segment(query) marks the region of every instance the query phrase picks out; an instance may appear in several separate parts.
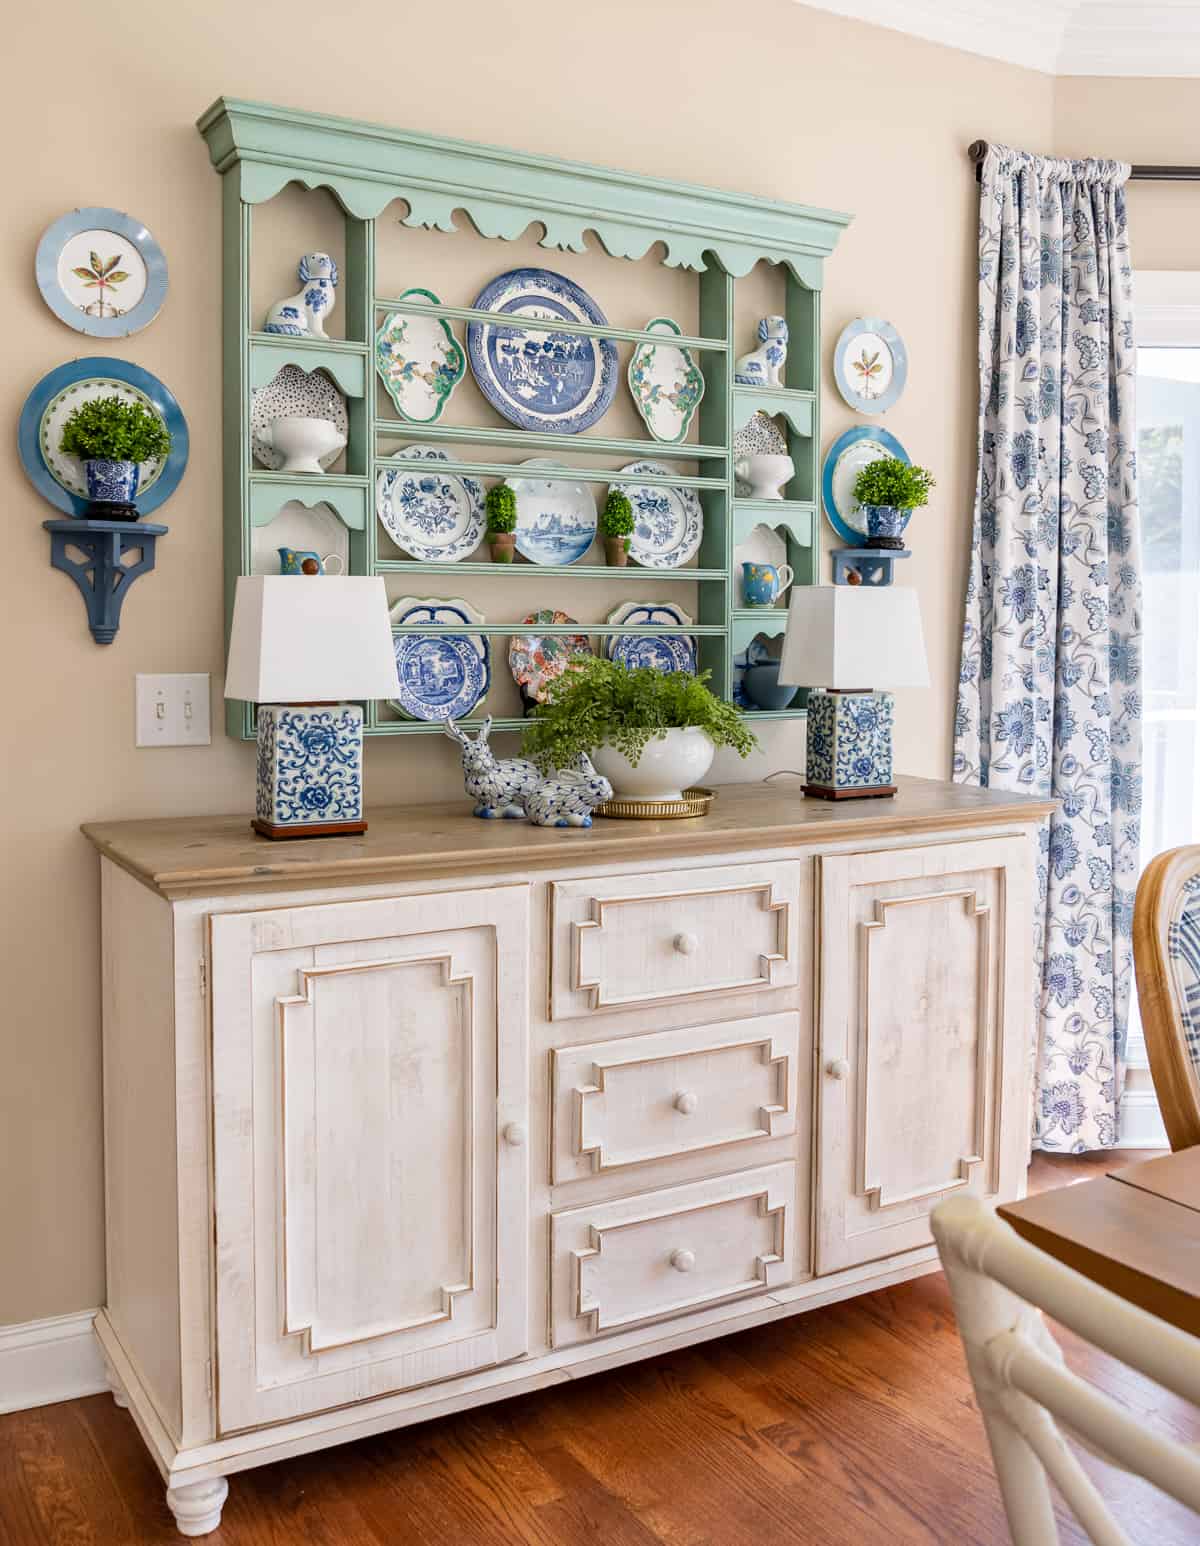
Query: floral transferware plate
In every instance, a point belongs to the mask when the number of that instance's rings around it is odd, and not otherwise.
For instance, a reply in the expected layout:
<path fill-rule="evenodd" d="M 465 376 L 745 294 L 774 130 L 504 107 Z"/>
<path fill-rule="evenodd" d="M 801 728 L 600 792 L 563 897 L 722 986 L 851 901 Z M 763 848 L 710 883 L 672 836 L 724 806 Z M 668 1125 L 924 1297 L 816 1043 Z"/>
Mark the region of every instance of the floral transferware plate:
<path fill-rule="evenodd" d="M 309 372 L 289 363 L 282 367 L 267 385 L 251 392 L 251 444 L 254 458 L 266 468 L 277 471 L 283 464 L 285 457 L 264 438 L 273 420 L 291 417 L 319 418 L 332 422 L 342 438 L 342 444 L 318 458 L 321 467 L 328 470 L 343 452 L 349 431 L 346 399 L 329 377 L 319 370 Z"/>
<path fill-rule="evenodd" d="M 542 634 L 536 631 L 537 626 L 574 624 L 577 620 L 561 610 L 542 609 L 522 619 L 524 624 L 536 630 L 528 634 L 514 635 L 510 640 L 508 652 L 509 667 L 526 703 L 544 703 L 549 684 L 566 671 L 573 661 L 593 654 L 587 634 Z"/>
<path fill-rule="evenodd" d="M 486 695 L 490 685 L 490 644 L 486 636 L 450 633 L 455 624 L 482 624 L 485 616 L 459 598 L 448 599 L 403 597 L 390 608 L 392 625 L 430 624 L 437 633 L 395 633 L 393 639 L 399 682 L 399 695 L 388 703 L 401 714 L 412 719 L 434 721 L 467 716 Z"/>
<path fill-rule="evenodd" d="M 652 435 L 658 440 L 669 443 L 685 440 L 696 410 L 704 394 L 705 381 L 689 350 L 665 341 L 660 344 L 640 343 L 631 355 L 628 371 L 629 386 L 636 406 Z M 663 334 L 665 339 L 680 336 L 683 331 L 673 319 L 657 316 L 646 323 L 645 331 Z"/>
<path fill-rule="evenodd" d="M 907 356 L 904 343 L 894 326 L 881 319 L 858 318 L 848 324 L 839 337 L 834 354 L 834 375 L 839 391 L 849 405 L 862 413 L 873 414 L 884 412 L 898 400 L 905 386 L 907 374 Z"/>
<path fill-rule="evenodd" d="M 375 365 L 390 397 L 403 418 L 416 423 L 436 422 L 466 370 L 464 353 L 445 318 L 389 311 L 375 335 Z M 410 288 L 399 297 L 401 301 L 417 297 L 437 306 L 440 298 L 425 288 Z"/>
<path fill-rule="evenodd" d="M 467 351 L 472 371 L 483 394 L 506 419 L 523 429 L 575 435 L 597 421 L 609 408 L 617 388 L 618 354 L 613 340 L 519 326 L 521 316 L 605 325 L 608 319 L 589 295 L 565 276 L 542 268 L 519 268 L 497 276 L 475 297 L 474 308 L 506 314 L 515 325 L 470 322 L 467 329 Z"/>
<path fill-rule="evenodd" d="M 53 223 L 40 239 L 35 260 L 35 272 L 39 290 L 50 309 L 67 325 L 90 336 L 104 338 L 127 337 L 154 321 L 167 292 L 167 264 L 162 250 L 142 223 L 121 212 L 97 206 L 73 210 Z"/>
<path fill-rule="evenodd" d="M 381 524 L 398 547 L 417 559 L 433 562 L 458 562 L 474 551 L 484 536 L 485 524 L 483 491 L 478 481 L 468 476 L 447 474 L 435 465 L 405 466 L 380 470 L 376 480 L 376 511 Z M 449 460 L 447 453 L 435 447 L 412 445 L 394 454 L 393 461 L 435 463 Z"/>
<path fill-rule="evenodd" d="M 635 523 L 629 550 L 630 556 L 643 567 L 677 568 L 693 557 L 699 549 L 704 529 L 703 511 L 696 491 L 688 487 L 641 484 L 612 485 L 621 490 L 631 502 Z M 670 469 L 649 461 L 639 461 L 622 468 L 621 472 L 637 475 L 670 476 Z"/>
<path fill-rule="evenodd" d="M 162 382 L 145 369 L 115 358 L 90 356 L 58 367 L 44 376 L 27 397 L 19 420 L 18 447 L 24 469 L 36 489 L 57 509 L 68 516 L 87 516 L 89 505 L 82 462 L 59 449 L 63 424 L 72 410 L 82 402 L 113 396 L 145 406 L 161 420 L 171 436 L 171 448 L 165 460 L 143 463 L 137 498 L 138 513 L 145 517 L 164 503 L 178 487 L 187 465 L 189 450 L 188 428 L 178 402 Z"/>
<path fill-rule="evenodd" d="M 516 550 L 532 562 L 540 565 L 563 566 L 578 562 L 588 551 L 596 534 L 597 522 L 596 504 L 589 485 L 568 479 L 539 476 L 514 476 L 505 480 L 517 497 Z M 527 468 L 554 469 L 562 465 L 546 459 L 536 458 L 520 464 Z"/>
<path fill-rule="evenodd" d="M 696 643 L 690 636 L 657 631 L 663 628 L 689 626 L 694 620 L 676 604 L 629 601 L 621 604 L 611 612 L 606 620 L 610 624 L 621 626 L 649 625 L 656 631 L 643 635 L 612 635 L 605 640 L 605 651 L 609 658 L 632 668 L 647 667 L 663 672 L 682 671 L 695 672 L 697 660 Z"/>
<path fill-rule="evenodd" d="M 873 461 L 890 457 L 909 463 L 911 458 L 896 437 L 879 427 L 860 426 L 845 432 L 834 441 L 825 456 L 822 475 L 822 501 L 829 523 L 848 546 L 865 545 L 867 533 L 865 514 L 852 493 L 859 472 Z"/>

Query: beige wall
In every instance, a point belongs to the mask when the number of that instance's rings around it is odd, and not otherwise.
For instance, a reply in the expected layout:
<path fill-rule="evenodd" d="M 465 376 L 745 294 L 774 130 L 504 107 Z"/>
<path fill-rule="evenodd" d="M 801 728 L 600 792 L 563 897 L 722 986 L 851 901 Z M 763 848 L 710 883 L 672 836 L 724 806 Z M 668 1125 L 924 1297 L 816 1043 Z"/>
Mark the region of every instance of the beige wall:
<path fill-rule="evenodd" d="M 773 0 L 619 0 L 540 11 L 467 0 L 418 7 L 353 0 L 324 12 L 315 26 L 284 0 L 211 0 L 204 6 L 125 1 L 96 25 L 93 9 L 72 1 L 29 9 L 9 42 L 3 398 L 0 461 L 6 534 L 3 622 L 7 715 L 2 808 L 5 816 L 0 1114 L 0 1324 L 90 1307 L 103 1299 L 96 859 L 75 830 L 83 819 L 249 809 L 253 753 L 218 734 L 208 750 L 135 751 L 132 718 L 134 672 L 209 670 L 220 693 L 219 184 L 192 121 L 221 92 L 484 140 L 855 212 L 827 274 L 825 355 L 844 322 L 861 313 L 890 317 L 907 340 L 911 364 L 907 394 L 885 421 L 940 480 L 933 507 L 918 519 L 905 580 L 921 592 L 934 685 L 900 704 L 899 767 L 906 772 L 945 774 L 973 476 L 975 187 L 962 148 L 976 135 L 1046 149 L 1053 139 L 1053 84 L 1048 78 Z M 192 459 L 184 485 L 166 508 L 158 571 L 133 590 L 117 642 L 105 650 L 91 644 L 75 589 L 48 568 L 43 506 L 18 466 L 14 429 L 25 394 L 48 369 L 80 354 L 114 353 L 160 374 L 178 396 L 192 428 Z M 68 331 L 42 304 L 32 280 L 32 254 L 41 231 L 63 211 L 85 202 L 115 206 L 143 217 L 169 255 L 171 291 L 160 319 L 130 341 L 107 347 Z M 374 800 L 436 798 L 457 778 L 450 747 L 426 740 L 370 745 L 366 782 Z M 765 738 L 766 756 L 720 774 L 751 777 L 801 760 L 802 731 L 796 723 Z M 639 306 L 617 264 L 594 288 L 611 311 Z M 825 379 L 824 441 L 856 421 Z M 485 261 L 495 270 L 509 261 L 498 247 Z"/>

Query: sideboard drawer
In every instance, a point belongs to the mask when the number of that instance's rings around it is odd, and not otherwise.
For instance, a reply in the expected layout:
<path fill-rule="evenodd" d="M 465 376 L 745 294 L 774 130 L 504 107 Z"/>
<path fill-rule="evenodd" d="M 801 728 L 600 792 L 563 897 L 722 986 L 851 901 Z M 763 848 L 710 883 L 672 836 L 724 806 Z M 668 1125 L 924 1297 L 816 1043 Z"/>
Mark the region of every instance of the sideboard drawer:
<path fill-rule="evenodd" d="M 766 1292 L 787 1283 L 793 1274 L 796 1176 L 794 1163 L 784 1163 L 561 1213 L 551 1216 L 551 1328 L 553 1345 L 561 1346 L 624 1330 L 648 1320 L 680 1315 L 736 1296 Z"/>
<path fill-rule="evenodd" d="M 633 874 L 552 884 L 552 949 L 551 1018 L 566 1019 L 594 1012 L 653 1006 L 716 992 L 737 992 L 791 986 L 797 982 L 802 864 L 789 861 L 678 871 L 672 874 Z"/>
<path fill-rule="evenodd" d="M 793 1011 L 699 1027 L 689 1027 L 554 1050 L 551 1055 L 553 1113 L 552 1178 L 555 1183 L 577 1180 L 649 1161 L 667 1159 L 725 1145 L 749 1145 L 795 1133 L 801 1015 Z"/>

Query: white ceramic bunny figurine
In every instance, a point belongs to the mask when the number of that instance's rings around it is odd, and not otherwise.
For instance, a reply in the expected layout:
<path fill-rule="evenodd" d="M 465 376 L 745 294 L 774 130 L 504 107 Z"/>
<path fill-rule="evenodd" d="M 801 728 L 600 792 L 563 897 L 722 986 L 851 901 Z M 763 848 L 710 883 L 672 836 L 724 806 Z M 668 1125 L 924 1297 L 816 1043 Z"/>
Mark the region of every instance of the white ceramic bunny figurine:
<path fill-rule="evenodd" d="M 579 771 L 559 769 L 526 795 L 525 804 L 526 813 L 532 823 L 541 826 L 566 827 L 592 827 L 592 808 L 612 798 L 612 784 L 596 770 L 585 753 L 579 760 Z"/>
<path fill-rule="evenodd" d="M 758 327 L 759 347 L 737 359 L 735 367 L 735 384 L 777 387 L 782 385 L 781 373 L 786 360 L 789 331 L 786 320 L 781 315 L 761 318 Z"/>
<path fill-rule="evenodd" d="M 525 758 L 497 759 L 487 743 L 493 720 L 489 714 L 483 722 L 477 738 L 473 741 L 448 718 L 444 732 L 460 745 L 466 792 L 476 801 L 473 815 L 487 819 L 499 817 L 521 819 L 526 813 L 526 796 L 541 780 L 536 766 Z"/>
<path fill-rule="evenodd" d="M 336 261 L 326 253 L 315 252 L 304 255 L 298 264 L 298 274 L 302 287 L 299 293 L 276 303 L 269 311 L 263 329 L 265 333 L 326 338 L 323 321 L 333 310 L 339 277 Z"/>

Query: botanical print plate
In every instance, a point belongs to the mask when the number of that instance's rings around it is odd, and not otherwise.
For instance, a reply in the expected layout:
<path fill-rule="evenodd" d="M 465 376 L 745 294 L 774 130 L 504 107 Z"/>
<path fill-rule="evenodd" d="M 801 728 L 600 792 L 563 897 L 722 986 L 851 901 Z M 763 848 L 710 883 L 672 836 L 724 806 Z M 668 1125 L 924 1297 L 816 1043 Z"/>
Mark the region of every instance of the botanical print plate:
<path fill-rule="evenodd" d="M 612 635 L 605 640 L 605 651 L 609 658 L 621 662 L 630 668 L 649 667 L 664 672 L 680 670 L 694 672 L 696 668 L 696 647 L 694 639 L 688 636 L 657 631 L 663 628 L 691 625 L 693 619 L 676 604 L 631 601 L 620 604 L 605 620 L 610 624 L 621 626 L 649 625 L 656 631 L 646 635 Z"/>
<path fill-rule="evenodd" d="M 446 473 L 435 465 L 405 466 L 380 470 L 376 482 L 376 512 L 381 523 L 396 545 L 413 557 L 426 561 L 458 562 L 477 549 L 485 530 L 483 487 L 473 478 Z M 393 460 L 436 464 L 450 459 L 443 450 L 415 444 L 395 453 Z"/>
<path fill-rule="evenodd" d="M 787 562 L 787 542 L 779 531 L 763 522 L 755 525 L 746 538 L 735 547 L 733 557 L 733 574 L 736 606 L 744 605 L 742 565 L 746 562 L 763 565 L 773 565 L 778 568 Z"/>
<path fill-rule="evenodd" d="M 639 484 L 612 485 L 621 490 L 631 502 L 635 523 L 629 551 L 631 557 L 643 567 L 677 568 L 693 557 L 699 549 L 704 529 L 703 511 L 696 491 L 686 487 Z M 639 461 L 622 468 L 621 472 L 635 475 L 671 476 L 668 468 L 650 461 Z"/>
<path fill-rule="evenodd" d="M 285 458 L 269 444 L 264 435 L 274 419 L 290 417 L 320 418 L 331 421 L 342 437 L 348 437 L 348 415 L 345 397 L 320 369 L 309 372 L 290 364 L 282 367 L 267 385 L 251 392 L 251 444 L 254 458 L 266 468 L 278 471 Z M 318 458 L 320 465 L 327 471 L 343 452 L 344 444 Z"/>
<path fill-rule="evenodd" d="M 466 370 L 464 354 L 446 319 L 389 311 L 375 336 L 375 363 L 387 391 L 401 416 L 411 422 L 430 423 L 437 420 Z M 440 304 L 438 296 L 426 289 L 414 288 L 405 291 L 398 299 L 419 298 L 434 305 Z"/>
<path fill-rule="evenodd" d="M 549 684 L 563 673 L 574 660 L 592 655 L 590 640 L 586 634 L 543 634 L 537 631 L 539 626 L 575 624 L 577 620 L 561 610 L 542 609 L 523 619 L 523 624 L 531 627 L 531 633 L 511 636 L 508 652 L 509 667 L 525 701 L 529 703 L 544 703 Z"/>
<path fill-rule="evenodd" d="M 162 505 L 178 487 L 187 465 L 189 450 L 188 428 L 178 402 L 162 382 L 146 370 L 115 358 L 96 356 L 73 361 L 49 372 L 32 390 L 23 407 L 19 423 L 18 447 L 24 469 L 37 491 L 64 515 L 86 517 L 89 507 L 81 462 L 58 449 L 63 421 L 79 402 L 112 395 L 144 404 L 162 420 L 171 436 L 171 448 L 164 463 L 146 462 L 137 498 L 138 513 L 145 517 Z"/>
<path fill-rule="evenodd" d="M 825 512 L 833 528 L 848 546 L 862 546 L 867 534 L 865 515 L 852 493 L 858 473 L 872 461 L 892 457 L 909 464 L 909 455 L 895 436 L 881 428 L 860 426 L 845 432 L 835 440 L 826 454 L 822 476 L 822 496 Z"/>
<path fill-rule="evenodd" d="M 597 526 L 596 504 L 589 485 L 568 479 L 529 475 L 511 477 L 505 480 L 517 498 L 516 550 L 533 563 L 557 566 L 573 564 L 585 555 L 593 542 Z M 532 468 L 554 468 L 560 465 L 539 457 L 520 464 Z"/>
<path fill-rule="evenodd" d="M 651 433 L 658 440 L 670 443 L 683 441 L 705 390 L 705 381 L 689 350 L 669 343 L 653 344 L 643 342 L 633 351 L 628 370 L 629 387 L 638 410 Z M 659 317 L 646 322 L 645 331 L 664 334 L 665 339 L 681 335 L 682 329 L 671 318 Z"/>
<path fill-rule="evenodd" d="M 48 306 L 67 325 L 90 336 L 105 338 L 125 337 L 146 327 L 159 312 L 167 290 L 167 267 L 164 254 L 143 224 L 120 211 L 99 207 L 72 210 L 51 225 L 40 240 L 35 260 L 36 281 Z"/>
<path fill-rule="evenodd" d="M 512 325 L 470 322 L 467 329 L 467 349 L 471 368 L 482 393 L 503 416 L 524 430 L 575 434 L 595 423 L 609 408 L 617 388 L 618 354 L 613 340 L 520 327 L 521 316 L 605 325 L 608 319 L 585 291 L 564 276 L 541 268 L 520 268 L 495 277 L 474 300 L 474 308 L 502 313 L 514 320 Z"/>
<path fill-rule="evenodd" d="M 895 328 L 885 320 L 860 318 L 853 321 L 844 329 L 835 348 L 834 375 L 839 391 L 850 406 L 866 414 L 882 413 L 896 402 L 904 389 L 907 373 L 907 356 L 904 344 Z"/>
<path fill-rule="evenodd" d="M 329 554 L 341 560 L 340 574 L 349 573 L 349 530 L 341 519 L 325 504 L 317 503 L 309 507 L 298 501 L 287 501 L 267 524 L 252 528 L 251 574 L 275 575 L 281 573 L 279 547 L 289 547 L 299 551 L 317 552 L 323 559 Z"/>
<path fill-rule="evenodd" d="M 490 644 L 486 636 L 449 633 L 454 624 L 482 624 L 484 616 L 461 599 L 404 597 L 389 609 L 393 625 L 429 624 L 439 631 L 427 634 L 396 633 L 393 638 L 400 688 L 398 697 L 387 701 L 407 718 L 433 721 L 467 716 L 486 695 L 490 685 Z"/>

